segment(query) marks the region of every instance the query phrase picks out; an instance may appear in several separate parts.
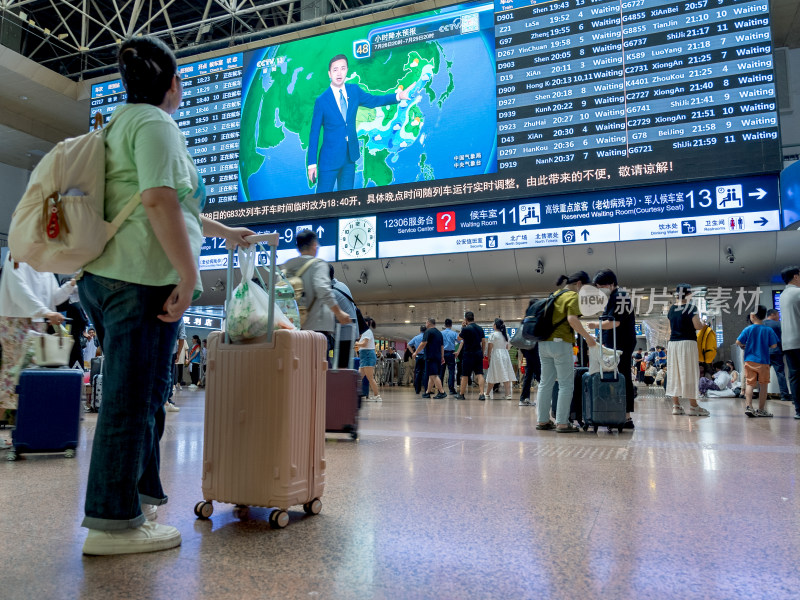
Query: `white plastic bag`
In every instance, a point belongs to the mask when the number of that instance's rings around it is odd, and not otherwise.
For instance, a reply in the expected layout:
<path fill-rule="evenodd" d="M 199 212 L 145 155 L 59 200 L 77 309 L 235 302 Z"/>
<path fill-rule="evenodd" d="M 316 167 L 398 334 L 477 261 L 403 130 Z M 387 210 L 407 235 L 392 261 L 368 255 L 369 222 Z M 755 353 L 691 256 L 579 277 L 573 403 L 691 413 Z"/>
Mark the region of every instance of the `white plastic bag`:
<path fill-rule="evenodd" d="M 256 251 L 254 246 L 248 249 L 239 248 L 239 263 L 242 276 L 241 282 L 233 291 L 230 304 L 227 308 L 226 328 L 232 341 L 237 342 L 255 339 L 265 336 L 268 332 L 269 306 L 269 295 L 262 287 L 252 281 L 255 271 Z M 274 302 L 274 329 L 295 329 L 294 325 L 284 314 L 278 304 Z"/>
<path fill-rule="evenodd" d="M 252 281 L 254 273 L 256 255 L 255 247 L 247 249 L 239 248 L 238 253 L 242 279 L 240 283 L 233 291 L 230 302 L 226 309 L 226 326 L 228 334 L 233 342 L 255 339 L 266 335 L 268 331 L 269 305 L 268 293 Z"/>
<path fill-rule="evenodd" d="M 602 346 L 598 343 L 593 347 L 589 349 L 589 362 L 588 373 L 592 374 L 604 372 L 617 372 L 622 350 L 615 350 Z"/>

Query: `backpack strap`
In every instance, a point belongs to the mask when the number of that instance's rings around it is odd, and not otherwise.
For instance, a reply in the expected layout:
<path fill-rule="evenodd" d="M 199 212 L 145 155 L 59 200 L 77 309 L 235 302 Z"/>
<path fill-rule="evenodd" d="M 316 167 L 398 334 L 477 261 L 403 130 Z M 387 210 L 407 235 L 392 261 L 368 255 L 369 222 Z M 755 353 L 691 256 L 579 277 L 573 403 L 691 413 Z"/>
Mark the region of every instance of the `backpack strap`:
<path fill-rule="evenodd" d="M 315 258 L 311 258 L 299 269 L 295 273 L 295 277 L 301 277 L 312 265 L 321 259 Z M 305 309 L 307 313 L 311 311 L 311 309 L 315 303 L 317 298 L 317 294 L 315 294 L 313 299 L 309 305 Z M 304 289 L 305 285 L 304 283 Z M 305 295 L 305 289 L 304 290 Z"/>
<path fill-rule="evenodd" d="M 137 191 L 119 213 L 111 222 L 111 231 L 109 236 L 109 240 L 114 236 L 121 226 L 124 221 L 128 219 L 141 201 L 141 194 Z M 102 116 L 99 112 L 95 114 L 94 123 L 94 130 L 102 129 L 102 135 L 106 136 L 112 126 L 116 121 L 112 118 L 103 128 L 103 120 Z"/>
<path fill-rule="evenodd" d="M 319 261 L 321 259 L 313 258 L 309 260 L 297 271 L 296 270 L 295 276 L 300 277 L 306 272 L 311 265 Z"/>
<path fill-rule="evenodd" d="M 111 237 L 118 231 L 124 221 L 128 219 L 141 201 L 141 194 L 137 191 L 111 223 L 113 230 Z"/>
<path fill-rule="evenodd" d="M 556 329 L 565 322 L 567 321 L 568 315 L 553 325 L 554 330 Z M 557 298 L 568 290 L 564 289 L 563 289 L 558 292 L 550 295 L 553 297 L 554 303 Z"/>
<path fill-rule="evenodd" d="M 336 284 L 332 285 L 332 288 L 337 290 L 338 291 L 355 306 L 356 306 L 356 304 L 352 297 L 345 292 L 339 288 L 334 285 Z"/>

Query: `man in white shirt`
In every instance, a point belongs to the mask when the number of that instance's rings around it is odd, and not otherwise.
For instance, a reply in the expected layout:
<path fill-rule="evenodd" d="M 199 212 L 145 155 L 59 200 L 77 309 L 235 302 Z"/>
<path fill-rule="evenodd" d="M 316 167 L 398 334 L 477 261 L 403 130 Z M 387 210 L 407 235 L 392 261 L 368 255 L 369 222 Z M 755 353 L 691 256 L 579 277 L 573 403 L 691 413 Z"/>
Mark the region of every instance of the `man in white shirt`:
<path fill-rule="evenodd" d="M 795 408 L 795 419 L 800 420 L 800 266 L 788 266 L 781 271 L 781 276 L 786 286 L 780 296 L 782 347 L 787 366 L 789 390 L 792 396 Z"/>

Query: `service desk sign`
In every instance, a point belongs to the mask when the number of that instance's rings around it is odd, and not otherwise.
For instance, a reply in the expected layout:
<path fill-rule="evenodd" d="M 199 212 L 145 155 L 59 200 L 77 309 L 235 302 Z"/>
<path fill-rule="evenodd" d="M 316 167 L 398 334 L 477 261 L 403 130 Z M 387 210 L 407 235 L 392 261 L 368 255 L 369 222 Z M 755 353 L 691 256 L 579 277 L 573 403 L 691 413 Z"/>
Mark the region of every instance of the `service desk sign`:
<path fill-rule="evenodd" d="M 697 182 L 638 188 L 456 206 L 440 209 L 423 209 L 381 214 L 377 220 L 378 258 L 565 245 L 769 231 L 780 230 L 780 209 L 777 176 L 765 176 Z"/>

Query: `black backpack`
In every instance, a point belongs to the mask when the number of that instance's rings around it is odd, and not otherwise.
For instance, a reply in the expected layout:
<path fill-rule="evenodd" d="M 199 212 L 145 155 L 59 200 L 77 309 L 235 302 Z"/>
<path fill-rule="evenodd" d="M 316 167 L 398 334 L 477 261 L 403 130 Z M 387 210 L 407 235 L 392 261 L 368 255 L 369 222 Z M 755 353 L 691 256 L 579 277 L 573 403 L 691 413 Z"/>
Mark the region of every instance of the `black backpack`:
<path fill-rule="evenodd" d="M 521 327 L 523 337 L 531 341 L 541 341 L 545 340 L 551 336 L 557 327 L 566 321 L 567 317 L 565 317 L 556 323 L 553 323 L 553 319 L 555 300 L 568 290 L 562 290 L 553 294 L 546 298 L 538 300 L 530 305 L 527 311 Z"/>

